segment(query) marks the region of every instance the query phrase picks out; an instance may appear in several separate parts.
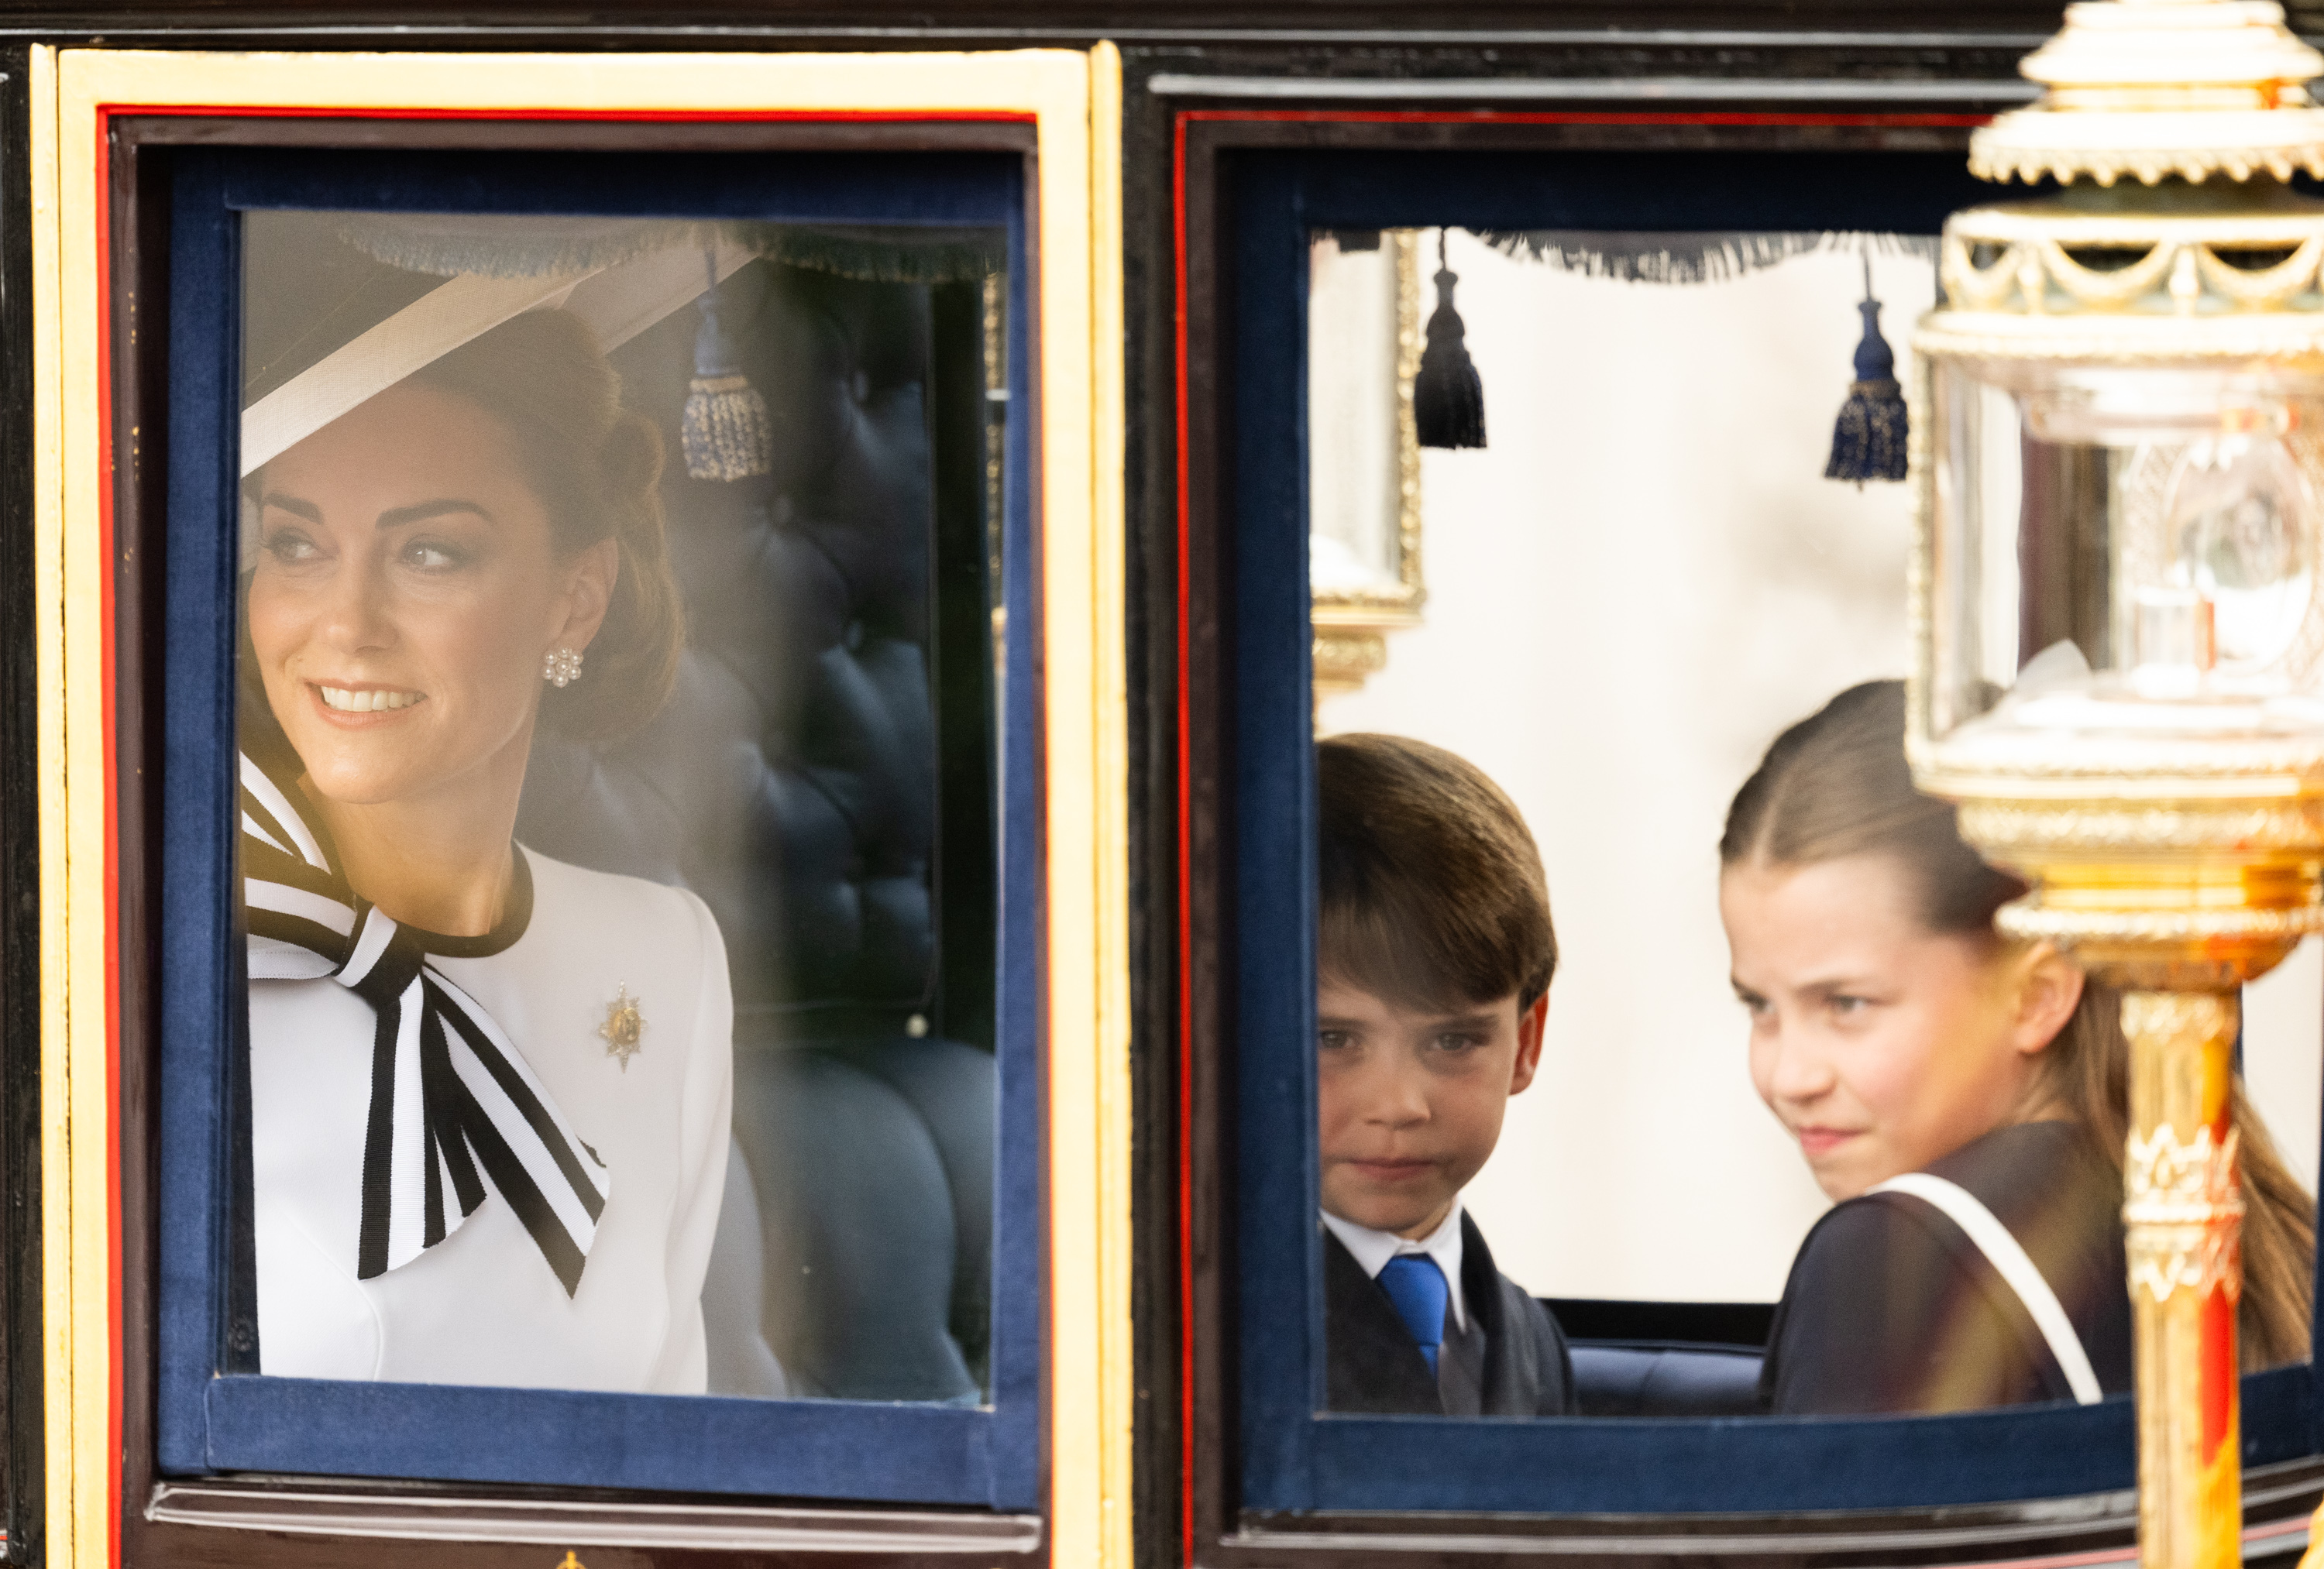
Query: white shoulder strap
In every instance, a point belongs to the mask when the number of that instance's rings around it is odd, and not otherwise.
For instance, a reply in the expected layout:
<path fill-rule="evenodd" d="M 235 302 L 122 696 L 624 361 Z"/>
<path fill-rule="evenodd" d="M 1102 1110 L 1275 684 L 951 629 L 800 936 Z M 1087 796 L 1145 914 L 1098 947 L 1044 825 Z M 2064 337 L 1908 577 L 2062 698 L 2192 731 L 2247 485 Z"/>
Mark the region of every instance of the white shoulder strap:
<path fill-rule="evenodd" d="M 1870 1188 L 1871 1193 L 1897 1192 L 1918 1197 L 1943 1213 L 1957 1225 L 2020 1298 L 2064 1373 L 2079 1404 L 2098 1403 L 2103 1394 L 2083 1345 L 2056 1295 L 2015 1237 L 1982 1202 L 1954 1182 L 1923 1171 L 1901 1175 Z"/>

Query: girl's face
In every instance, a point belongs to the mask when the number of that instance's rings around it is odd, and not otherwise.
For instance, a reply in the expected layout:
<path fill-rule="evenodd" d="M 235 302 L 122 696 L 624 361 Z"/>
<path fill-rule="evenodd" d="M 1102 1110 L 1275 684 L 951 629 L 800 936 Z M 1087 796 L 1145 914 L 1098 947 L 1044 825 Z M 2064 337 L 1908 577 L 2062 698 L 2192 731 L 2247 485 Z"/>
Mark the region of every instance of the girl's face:
<path fill-rule="evenodd" d="M 1932 934 L 1922 924 L 1910 873 L 1895 858 L 1870 854 L 1801 866 L 1731 865 L 1721 876 L 1720 908 L 1731 950 L 1733 986 L 1750 1014 L 1750 1069 L 1757 1092 L 1795 1139 L 1822 1191 L 1836 1202 L 1857 1197 L 1887 1179 L 1921 1169 L 1998 1127 L 2057 1112 L 2039 1093 L 2040 1054 L 2069 1020 L 2081 994 L 2081 973 L 2046 945 L 2017 950 L 1984 936 Z"/>
<path fill-rule="evenodd" d="M 498 419 L 462 398 L 409 382 L 388 390 L 274 459 L 260 475 L 257 558 L 248 594 L 248 630 L 272 710 L 306 766 L 310 787 L 325 799 L 354 806 L 422 798 L 479 777 L 495 762 L 522 767 L 540 698 L 544 656 L 551 647 L 585 648 L 602 621 L 613 583 L 616 548 L 609 540 L 558 563 L 546 511 L 524 481 L 511 436 Z"/>

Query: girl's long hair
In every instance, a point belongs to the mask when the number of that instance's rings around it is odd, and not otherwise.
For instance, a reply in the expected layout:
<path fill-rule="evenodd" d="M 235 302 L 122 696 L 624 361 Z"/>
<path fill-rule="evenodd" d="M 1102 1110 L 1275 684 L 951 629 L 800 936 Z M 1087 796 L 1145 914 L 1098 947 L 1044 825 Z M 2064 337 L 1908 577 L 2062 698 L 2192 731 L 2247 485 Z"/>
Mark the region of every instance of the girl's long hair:
<path fill-rule="evenodd" d="M 1954 807 L 1914 790 L 1903 750 L 1905 714 L 1903 684 L 1888 680 L 1856 685 L 1782 734 L 1733 801 L 1720 844 L 1722 866 L 1802 867 L 1855 855 L 1885 854 L 1903 863 L 1917 883 L 1923 920 L 1932 932 L 1997 938 L 1991 922 L 1999 906 L 2026 891 L 2019 880 L 1986 864 L 1959 835 Z M 2285 1165 L 2237 1077 L 2231 1095 L 2246 1210 L 2242 1240 L 2245 1276 L 2239 1312 L 2242 1363 L 2250 1371 L 2309 1358 L 2315 1243 L 2313 1200 Z M 2129 1131 L 2129 1049 L 2120 1023 L 2119 993 L 2088 983 L 2074 1014 L 2042 1055 L 2041 1089 L 2059 1100 L 2092 1135 L 2119 1173 Z"/>

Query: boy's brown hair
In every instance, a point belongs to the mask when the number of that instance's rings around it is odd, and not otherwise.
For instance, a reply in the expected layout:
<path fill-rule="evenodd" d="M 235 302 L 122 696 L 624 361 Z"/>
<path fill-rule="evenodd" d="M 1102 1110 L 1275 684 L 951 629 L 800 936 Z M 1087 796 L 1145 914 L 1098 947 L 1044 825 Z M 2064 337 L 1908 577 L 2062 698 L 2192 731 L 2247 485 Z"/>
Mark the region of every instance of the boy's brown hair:
<path fill-rule="evenodd" d="M 1319 972 L 1410 1007 L 1442 1011 L 1494 1002 L 1516 993 L 1521 1011 L 1545 993 L 1557 963 L 1545 873 L 1536 847 L 1514 803 L 1484 773 L 1452 752 L 1407 738 L 1360 733 L 1318 742 Z"/>

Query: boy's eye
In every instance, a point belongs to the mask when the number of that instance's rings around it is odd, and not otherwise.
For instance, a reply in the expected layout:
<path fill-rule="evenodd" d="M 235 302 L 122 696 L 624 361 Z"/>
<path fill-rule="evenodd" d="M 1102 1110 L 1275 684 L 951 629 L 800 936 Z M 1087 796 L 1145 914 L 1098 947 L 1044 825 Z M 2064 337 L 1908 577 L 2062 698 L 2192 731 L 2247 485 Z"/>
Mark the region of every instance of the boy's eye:
<path fill-rule="evenodd" d="M 1484 1044 L 1484 1037 L 1473 1033 L 1448 1032 L 1437 1036 L 1433 1043 L 1437 1050 L 1452 1052 L 1457 1052 L 1473 1050 Z"/>
<path fill-rule="evenodd" d="M 1344 1049 L 1352 1043 L 1352 1036 L 1346 1032 L 1335 1031 L 1323 1031 L 1319 1032 L 1318 1039 L 1319 1049 L 1332 1051 Z"/>

